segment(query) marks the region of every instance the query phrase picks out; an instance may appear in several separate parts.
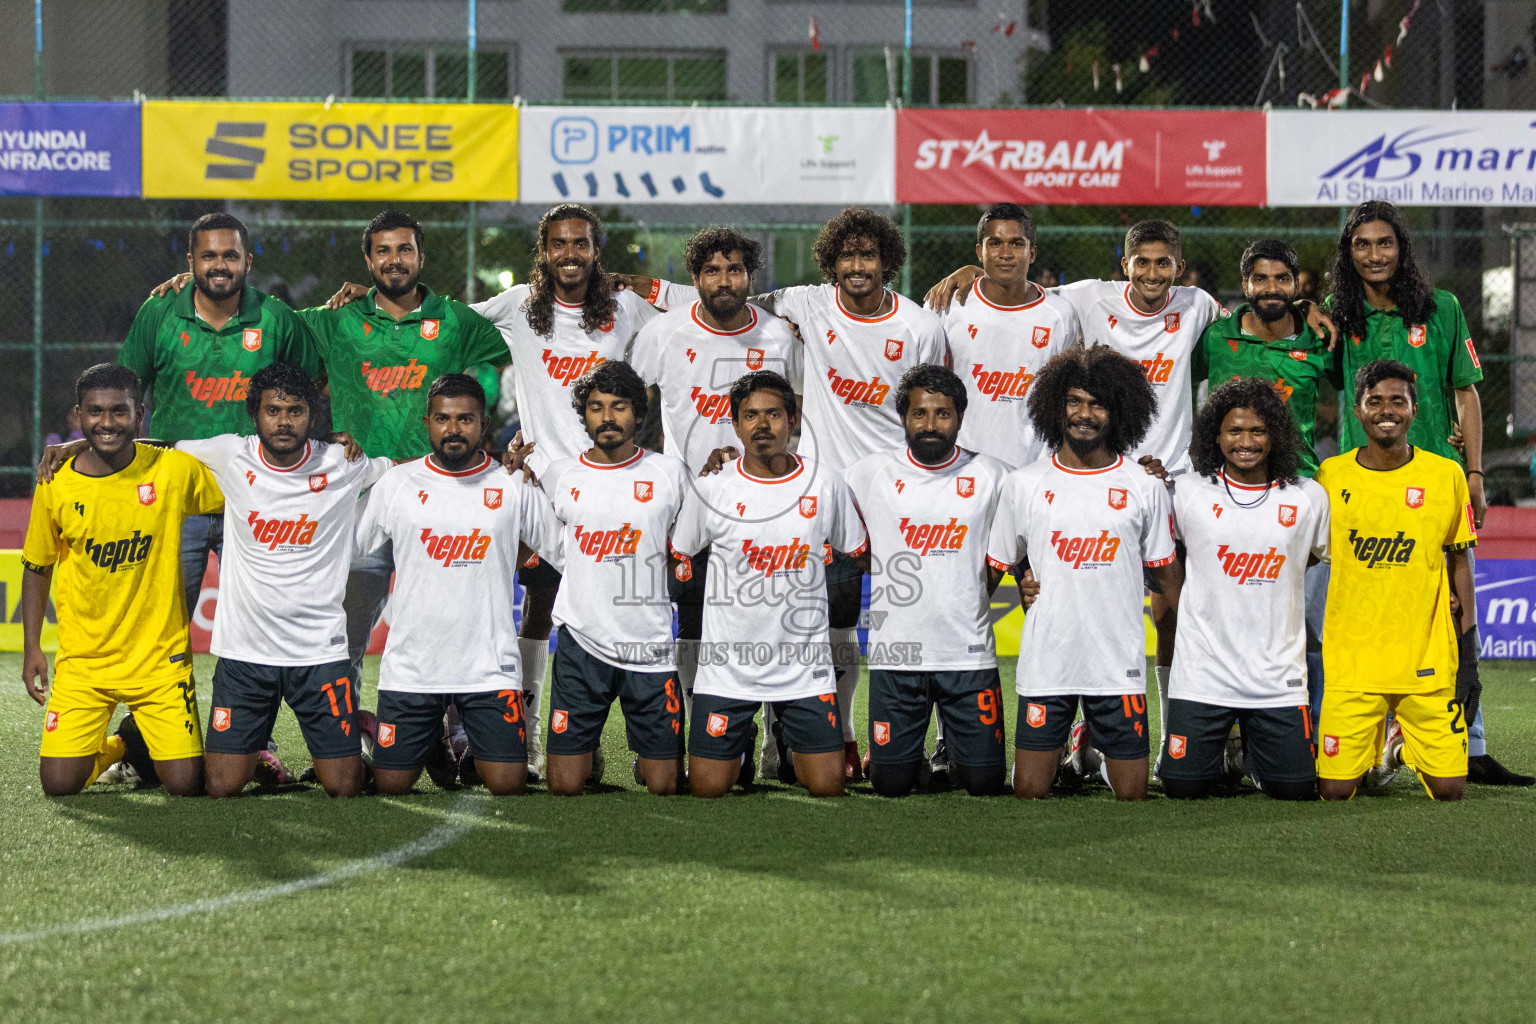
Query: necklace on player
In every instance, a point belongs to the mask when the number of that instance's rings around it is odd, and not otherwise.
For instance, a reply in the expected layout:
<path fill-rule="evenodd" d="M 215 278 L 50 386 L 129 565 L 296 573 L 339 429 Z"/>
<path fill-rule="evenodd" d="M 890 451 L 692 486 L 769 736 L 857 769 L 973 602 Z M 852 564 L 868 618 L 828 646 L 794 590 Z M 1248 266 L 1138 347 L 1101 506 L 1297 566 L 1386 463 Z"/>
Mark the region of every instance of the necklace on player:
<path fill-rule="evenodd" d="M 1230 481 L 1224 471 L 1221 475 L 1223 484 L 1230 501 L 1238 507 L 1246 509 L 1255 507 L 1264 502 L 1267 498 L 1271 486 L 1267 485 L 1259 497 L 1249 502 L 1243 502 L 1234 495 L 1231 489 Z"/>

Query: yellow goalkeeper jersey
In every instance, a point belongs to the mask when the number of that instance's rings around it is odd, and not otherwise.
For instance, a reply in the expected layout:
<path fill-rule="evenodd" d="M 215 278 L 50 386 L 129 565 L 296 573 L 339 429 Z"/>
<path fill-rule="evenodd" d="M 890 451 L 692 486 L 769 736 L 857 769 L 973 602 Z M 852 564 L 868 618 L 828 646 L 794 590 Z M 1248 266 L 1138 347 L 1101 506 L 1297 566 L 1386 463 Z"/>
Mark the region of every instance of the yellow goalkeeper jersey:
<path fill-rule="evenodd" d="M 125 469 L 105 477 L 88 477 L 76 471 L 72 459 L 35 492 L 22 557 L 34 566 L 54 566 L 54 602 L 57 614 L 59 646 L 53 667 L 56 680 L 105 687 L 185 678 L 190 669 L 188 626 L 179 555 L 181 529 L 186 516 L 220 511 L 224 499 L 212 475 L 197 460 L 181 452 L 136 443 L 135 458 Z"/>
<path fill-rule="evenodd" d="M 1378 693 L 1425 693 L 1454 685 L 1458 664 L 1456 627 L 1448 604 L 1451 587 L 1445 551 L 1474 546 L 1477 537 L 1463 468 L 1449 459 L 1415 448 L 1408 464 L 1388 472 L 1360 466 L 1355 449 L 1324 461 L 1316 478 L 1329 496 L 1331 574 L 1322 642 L 1326 685 L 1330 689 Z"/>

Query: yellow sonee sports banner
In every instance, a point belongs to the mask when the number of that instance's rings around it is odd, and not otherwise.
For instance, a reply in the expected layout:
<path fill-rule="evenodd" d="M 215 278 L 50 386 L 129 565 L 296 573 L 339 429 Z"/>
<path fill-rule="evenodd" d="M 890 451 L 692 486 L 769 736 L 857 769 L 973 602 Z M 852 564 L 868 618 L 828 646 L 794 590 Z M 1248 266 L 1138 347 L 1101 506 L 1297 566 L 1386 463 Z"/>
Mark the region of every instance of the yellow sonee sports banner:
<path fill-rule="evenodd" d="M 518 196 L 518 112 L 516 106 L 483 104 L 156 102 L 142 104 L 143 193 L 146 198 L 211 198 L 442 201 L 515 201 Z"/>

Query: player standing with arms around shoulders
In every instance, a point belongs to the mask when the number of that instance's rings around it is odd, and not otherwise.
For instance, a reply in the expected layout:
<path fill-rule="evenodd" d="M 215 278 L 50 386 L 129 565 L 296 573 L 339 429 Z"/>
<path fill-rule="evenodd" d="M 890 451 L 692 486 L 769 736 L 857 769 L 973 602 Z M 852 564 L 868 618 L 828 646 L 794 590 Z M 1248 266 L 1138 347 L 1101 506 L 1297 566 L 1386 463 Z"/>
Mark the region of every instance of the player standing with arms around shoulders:
<path fill-rule="evenodd" d="M 600 220 L 593 212 L 578 204 L 562 204 L 548 210 L 540 220 L 529 284 L 516 286 L 472 307 L 498 327 L 511 355 L 524 440 L 535 445 L 526 465 L 537 478 L 555 460 L 577 457 L 591 446 L 581 417 L 571 406 L 571 387 L 583 374 L 605 360 L 626 360 L 637 332 L 658 312 L 647 301 L 628 291 L 616 291 L 600 260 L 606 237 Z M 538 696 L 545 677 L 552 612 L 560 584 L 560 573 L 550 566 L 537 562 L 519 570 L 518 581 L 525 589 L 519 647 L 525 672 L 524 687 L 533 735 L 530 764 L 537 775 L 542 763 Z"/>
<path fill-rule="evenodd" d="M 1180 479 L 1172 495 L 1176 528 L 1187 547 L 1185 582 L 1180 595 L 1179 635 L 1173 662 L 1159 776 L 1169 797 L 1191 798 L 1208 796 L 1222 777 L 1224 752 L 1233 723 L 1240 724 L 1249 772 L 1260 790 L 1277 799 L 1299 800 L 1316 798 L 1315 739 L 1306 686 L 1305 570 L 1310 562 L 1327 556 L 1329 522 L 1327 496 L 1316 482 L 1298 477 L 1304 447 L 1278 392 L 1267 378 L 1233 378 L 1214 389 L 1196 419 L 1190 451 L 1194 472 Z"/>
<path fill-rule="evenodd" d="M 564 581 L 552 614 L 559 631 L 552 672 L 547 779 L 552 795 L 581 794 L 613 702 L 621 701 L 628 739 L 647 789 L 658 796 L 676 794 L 682 776 L 685 713 L 672 642 L 672 609 L 667 592 L 669 536 L 690 484 L 688 471 L 679 459 L 639 448 L 633 440 L 647 411 L 646 385 L 628 364 L 610 359 L 584 374 L 571 390 L 594 446 L 574 459 L 559 459 L 547 468 L 541 482 L 561 531 Z"/>
<path fill-rule="evenodd" d="M 871 590 L 869 648 L 870 780 L 880 796 L 905 796 L 920 780 L 928 721 L 935 705 L 943 725 L 952 773 L 971 795 L 997 795 L 1005 787 L 1005 727 L 989 600 L 1004 574 L 987 563 L 986 545 L 1007 467 L 996 459 L 956 446 L 968 409 L 967 387 L 952 371 L 937 365 L 922 365 L 904 373 L 895 398 L 909 441 L 904 449 L 864 457 L 847 470 L 847 482 L 864 513 L 871 544 Z"/>
<path fill-rule="evenodd" d="M 1019 698 L 1013 791 L 1020 798 L 1048 797 L 1080 703 L 1092 744 L 1103 753 L 1106 779 L 1119 800 L 1140 800 L 1146 797 L 1148 754 L 1142 584 L 1144 567 L 1176 606 L 1184 571 L 1175 558 L 1167 486 L 1127 459 L 1153 421 L 1156 395 L 1137 364 L 1104 346 L 1063 352 L 1048 363 L 1030 391 L 1029 410 L 1034 427 L 1054 454 L 1010 474 L 1004 484 L 988 546 L 988 560 L 1001 572 L 1028 556 L 1041 590 L 1025 619 L 1016 678 Z"/>
<path fill-rule="evenodd" d="M 734 447 L 736 439 L 730 412 L 730 388 L 744 373 L 766 369 L 783 374 L 798 392 L 801 387 L 801 344 L 785 321 L 747 303 L 753 274 L 761 267 L 761 244 L 731 229 L 714 226 L 690 238 L 684 256 L 699 298 L 650 321 L 636 337 L 631 363 L 646 383 L 660 389 L 662 427 L 667 451 L 683 460 L 692 475 L 698 475 L 716 448 Z M 697 670 L 697 643 L 701 633 L 708 558 L 699 558 L 687 582 L 670 575 L 670 592 L 678 612 L 677 670 L 685 695 L 691 695 Z"/>
<path fill-rule="evenodd" d="M 1475 594 L 1468 550 L 1477 540 L 1465 474 L 1457 463 L 1408 443 L 1419 396 L 1414 369 L 1398 361 L 1378 360 L 1361 367 L 1354 384 L 1354 413 L 1369 443 L 1323 462 L 1317 478 L 1330 500 L 1331 573 L 1323 644 L 1326 684 L 1318 729 L 1321 737 L 1317 760 L 1320 794 L 1326 800 L 1349 799 L 1384 745 L 1387 714 L 1392 712 L 1401 728 L 1386 751 L 1388 769 L 1398 760 L 1415 771 L 1432 798 L 1458 801 L 1465 791 L 1468 759 L 1464 688 L 1458 686 L 1459 653 L 1475 623 Z M 1459 617 L 1452 614 L 1452 593 L 1459 603 Z"/>
<path fill-rule="evenodd" d="M 440 739 L 448 705 L 458 706 L 478 776 L 494 796 L 523 793 L 527 779 L 527 734 L 524 720 L 519 658 L 513 630 L 513 577 L 530 551 L 551 554 L 556 542 L 546 500 L 517 474 L 509 475 L 481 448 L 486 427 L 484 390 L 472 377 L 450 373 L 431 384 L 426 428 L 434 451 L 427 458 L 395 467 L 375 485 L 357 528 L 357 553 L 364 554 L 393 541 L 396 572 L 390 631 L 380 668 L 373 769 L 380 794 L 408 793 Z"/>
<path fill-rule="evenodd" d="M 899 229 L 889 218 L 868 209 L 849 207 L 825 224 L 814 244 L 815 260 L 827 284 L 783 288 L 752 298 L 753 303 L 796 324 L 804 344 L 805 387 L 803 448 L 822 465 L 839 472 L 866 455 L 902 447 L 906 438 L 894 402 L 894 382 L 911 367 L 927 363 L 950 365 L 942 322 L 922 306 L 886 287 L 897 276 L 908 255 Z M 831 605 L 830 618 L 839 707 L 844 722 L 846 773 L 851 780 L 860 775 L 859 753 L 852 726 L 852 706 L 860 669 L 857 634 L 862 588 L 861 573 L 853 563 L 837 552 L 827 574 Z M 629 280 L 631 287 L 655 293 L 662 303 L 673 305 L 694 297 L 691 289 L 638 278 Z"/>
<path fill-rule="evenodd" d="M 772 704 L 783 746 L 792 752 L 795 778 L 815 796 L 841 796 L 845 782 L 843 735 L 832 672 L 825 573 L 835 550 L 860 560 L 867 550 L 867 535 L 849 489 L 833 471 L 788 451 L 788 440 L 797 425 L 794 388 L 782 376 L 767 370 L 745 374 L 731 389 L 731 416 L 744 454 L 717 474 L 698 479 L 686 497 L 672 539 L 675 552 L 686 560 L 709 547 L 714 582 L 706 599 L 689 743 L 691 792 L 698 797 L 720 797 L 738 782 L 749 787 L 757 705 Z M 684 560 L 677 570 L 686 574 L 691 566 Z"/>
<path fill-rule="evenodd" d="M 963 448 L 997 458 L 1011 470 L 1027 465 L 1047 453 L 1029 421 L 1026 406 L 1028 391 L 1043 366 L 1054 354 L 1082 343 L 1076 315 L 1069 303 L 1053 291 L 1046 291 L 1029 280 L 1029 269 L 1036 253 L 1036 226 L 1028 211 L 1015 203 L 998 203 L 989 208 L 978 223 L 976 253 L 984 274 L 975 282 L 969 303 L 951 303 L 943 321 L 955 369 L 965 383 L 970 401 L 958 441 Z"/>
<path fill-rule="evenodd" d="M 45 796 L 65 796 L 80 792 L 124 752 L 122 739 L 105 736 L 116 706 L 123 702 L 133 711 L 157 776 L 172 796 L 200 796 L 204 787 L 203 748 L 188 639 L 188 607 L 181 588 L 180 539 L 185 519 L 217 513 L 224 499 L 212 475 L 191 456 L 134 442 L 143 416 L 140 381 L 130 368 L 101 363 L 84 371 L 76 382 L 77 408 L 87 447 L 35 490 L 22 558 L 23 682 L 31 699 L 46 707 L 38 773 Z M 50 584 L 57 574 L 58 646 L 50 689 L 48 659 L 40 643 Z"/>
<path fill-rule="evenodd" d="M 177 443 L 177 449 L 195 457 L 213 473 L 225 495 L 225 545 L 210 649 L 217 657 L 206 746 L 208 793 L 215 798 L 238 795 L 253 778 L 260 752 L 266 750 L 282 702 L 292 707 L 311 755 L 316 778 L 330 796 L 349 797 L 360 794 L 364 782 L 360 748 L 359 694 L 351 674 L 343 600 L 351 561 L 355 510 L 359 495 L 392 468 L 391 459 L 348 459 L 343 445 L 306 440 L 319 389 L 300 369 L 275 363 L 253 376 L 246 405 L 258 436 L 227 435 Z"/>

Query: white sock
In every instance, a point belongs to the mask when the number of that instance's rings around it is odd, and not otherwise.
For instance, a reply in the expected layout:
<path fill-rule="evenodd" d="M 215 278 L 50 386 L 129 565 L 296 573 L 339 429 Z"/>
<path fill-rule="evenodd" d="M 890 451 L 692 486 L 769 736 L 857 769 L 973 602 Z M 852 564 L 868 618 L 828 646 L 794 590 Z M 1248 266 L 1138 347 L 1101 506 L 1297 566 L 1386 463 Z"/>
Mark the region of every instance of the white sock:
<path fill-rule="evenodd" d="M 836 678 L 836 694 L 845 743 L 854 741 L 853 708 L 854 697 L 859 681 L 860 667 L 857 632 L 857 628 L 843 629 L 830 629 L 833 667 Z"/>
<path fill-rule="evenodd" d="M 532 639 L 520 637 L 518 641 L 520 659 L 522 666 L 522 682 L 524 697 L 524 711 L 528 729 L 528 750 L 530 759 L 543 751 L 541 725 L 540 700 L 548 663 L 548 639 Z"/>
<path fill-rule="evenodd" d="M 776 718 L 771 704 L 764 703 L 762 707 L 763 711 L 758 762 L 760 771 L 766 779 L 771 776 L 776 777 L 780 762 L 777 743 L 773 736 L 773 724 Z"/>
<path fill-rule="evenodd" d="M 1099 767 L 1099 773 L 1104 782 L 1113 789 L 1113 785 L 1110 778 L 1107 766 L 1107 761 L 1101 757 Z"/>
<path fill-rule="evenodd" d="M 1162 749 L 1166 746 L 1168 734 L 1168 709 L 1169 679 L 1170 667 L 1158 665 L 1154 668 L 1158 693 L 1158 699 L 1160 726 L 1160 740 L 1158 750 L 1159 757 Z"/>

